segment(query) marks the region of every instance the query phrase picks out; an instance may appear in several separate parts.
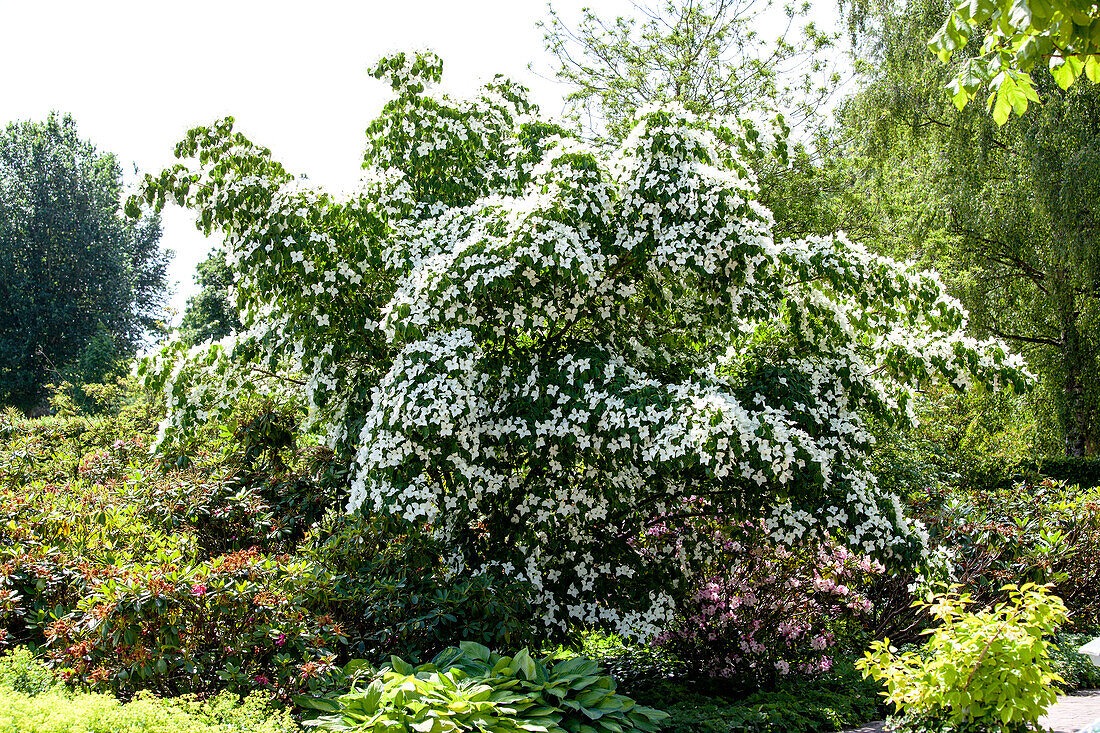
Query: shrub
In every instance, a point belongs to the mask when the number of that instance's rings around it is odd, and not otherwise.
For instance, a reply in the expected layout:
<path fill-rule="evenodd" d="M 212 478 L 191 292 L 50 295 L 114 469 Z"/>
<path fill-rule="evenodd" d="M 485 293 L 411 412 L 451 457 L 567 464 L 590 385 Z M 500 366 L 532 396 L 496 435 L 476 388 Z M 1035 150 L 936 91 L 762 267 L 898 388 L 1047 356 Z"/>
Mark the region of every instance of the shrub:
<path fill-rule="evenodd" d="M 163 699 L 144 694 L 123 705 L 111 695 L 91 693 L 69 693 L 59 690 L 52 690 L 36 696 L 6 691 L 0 702 L 0 733 L 118 733 L 122 731 L 129 733 L 294 733 L 300 730 L 286 711 L 273 709 L 262 695 L 251 696 L 242 701 L 235 695 L 226 693 L 204 701 L 187 698 Z"/>
<path fill-rule="evenodd" d="M 675 653 L 695 678 L 719 678 L 741 689 L 773 689 L 786 676 L 813 676 L 830 670 L 837 645 L 862 638 L 860 621 L 871 609 L 871 602 L 861 593 L 869 578 L 883 572 L 883 567 L 840 546 L 788 548 L 770 543 L 767 534 L 750 526 L 740 541 L 730 542 L 728 563 L 719 574 L 704 577 L 674 628 L 657 638 L 659 643 Z"/>
<path fill-rule="evenodd" d="M 1095 637 L 1095 633 L 1086 634 L 1076 633 L 1059 633 L 1047 644 L 1054 671 L 1064 681 L 1058 686 L 1065 691 L 1100 688 L 1100 669 L 1086 656 L 1078 652 L 1079 648 Z"/>
<path fill-rule="evenodd" d="M 1082 489 L 1049 479 L 1037 482 L 981 492 L 954 494 L 932 511 L 925 512 L 925 520 L 936 543 L 951 552 L 955 579 L 968 588 L 977 600 L 987 603 L 1000 598 L 1000 588 L 1007 583 L 1029 582 L 1052 585 L 1053 591 L 1062 598 L 1070 612 L 1070 621 L 1076 629 L 1089 629 L 1100 625 L 1100 578 L 1094 570 L 1100 562 L 1100 489 Z"/>
<path fill-rule="evenodd" d="M 349 515 L 336 511 L 328 513 L 303 544 L 302 553 L 332 574 L 331 602 L 326 610 L 339 621 L 349 639 L 349 654 L 379 660 L 392 654 L 419 661 L 430 658 L 458 638 L 495 646 L 514 645 L 541 640 L 541 627 L 532 624 L 528 587 L 489 573 L 460 577 L 441 564 L 442 547 L 426 532 L 396 517 Z"/>
<path fill-rule="evenodd" d="M 122 693 L 149 687 L 163 694 L 210 691 L 226 687 L 237 692 L 262 687 L 281 694 L 325 687 L 338 673 L 335 662 L 344 633 L 332 618 L 313 613 L 328 579 L 311 563 L 290 558 L 268 558 L 251 549 L 190 566 L 177 554 L 162 554 L 154 565 L 126 567 L 89 587 L 74 613 L 52 623 L 47 631 L 51 657 L 70 679 Z"/>
<path fill-rule="evenodd" d="M 122 704 L 111 695 L 67 691 L 52 672 L 26 648 L 18 648 L 0 658 L 0 733 L 117 733 L 122 730 L 128 733 L 293 733 L 299 730 L 285 710 L 276 710 L 262 693 L 242 699 L 227 692 L 204 700 L 189 697 L 162 699 L 141 693 L 133 702 Z"/>
<path fill-rule="evenodd" d="M 0 687 L 32 697 L 58 686 L 59 682 L 53 671 L 49 669 L 26 647 L 16 647 L 7 654 L 0 656 Z"/>
<path fill-rule="evenodd" d="M 395 656 L 391 668 L 376 676 L 363 691 L 354 690 L 332 702 L 333 713 L 306 723 L 327 730 L 362 730 L 489 731 L 496 733 L 531 731 L 549 733 L 626 733 L 658 730 L 658 723 L 667 717 L 663 712 L 640 706 L 615 691 L 615 680 L 603 674 L 595 663 L 582 657 L 534 659 L 525 648 L 510 658 L 502 656 L 477 643 L 464 642 L 458 647 L 445 650 L 430 663 L 414 668 Z M 327 709 L 326 702 L 303 701 Z"/>
<path fill-rule="evenodd" d="M 900 714 L 898 730 L 917 732 L 948 730 L 993 731 L 1022 731 L 1034 727 L 1046 708 L 1058 698 L 1054 684 L 1063 681 L 1053 670 L 1045 637 L 1067 619 L 1064 604 L 1040 585 L 1006 586 L 1011 601 L 974 613 L 965 609 L 972 602 L 968 594 L 944 593 L 931 604 L 930 613 L 941 624 L 932 631 L 924 654 L 912 651 L 901 653 L 890 647 L 889 640 L 877 641 L 857 665 L 867 676 L 886 683 L 885 697 Z"/>

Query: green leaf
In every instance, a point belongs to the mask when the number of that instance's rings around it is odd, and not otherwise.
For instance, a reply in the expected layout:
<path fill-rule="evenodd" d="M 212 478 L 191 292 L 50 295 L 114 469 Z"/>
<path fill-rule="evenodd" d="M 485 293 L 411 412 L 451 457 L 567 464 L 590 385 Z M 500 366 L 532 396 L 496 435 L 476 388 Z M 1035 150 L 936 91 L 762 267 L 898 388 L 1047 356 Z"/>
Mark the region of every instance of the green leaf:
<path fill-rule="evenodd" d="M 489 648 L 479 643 L 468 641 L 461 641 L 458 646 L 461 650 L 471 657 L 479 661 L 488 662 L 491 652 Z"/>
<path fill-rule="evenodd" d="M 1085 64 L 1084 71 L 1089 81 L 1096 83 L 1100 83 L 1100 56 L 1096 55 L 1089 55 Z"/>

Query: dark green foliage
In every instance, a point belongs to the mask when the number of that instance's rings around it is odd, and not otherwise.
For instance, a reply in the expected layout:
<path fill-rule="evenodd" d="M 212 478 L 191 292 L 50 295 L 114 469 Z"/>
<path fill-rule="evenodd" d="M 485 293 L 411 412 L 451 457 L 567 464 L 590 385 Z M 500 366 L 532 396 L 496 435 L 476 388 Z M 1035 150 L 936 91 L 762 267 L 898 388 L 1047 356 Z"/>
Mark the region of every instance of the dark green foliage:
<path fill-rule="evenodd" d="M 180 335 L 189 345 L 218 340 L 233 333 L 243 330 L 235 304 L 231 300 L 229 290 L 233 282 L 233 273 L 226 261 L 224 250 L 216 249 L 196 267 L 195 281 L 200 290 L 197 294 L 189 299 L 180 326 Z"/>
<path fill-rule="evenodd" d="M 676 658 L 666 649 L 596 632 L 589 632 L 580 637 L 580 653 L 600 664 L 618 683 L 623 693 L 638 698 L 648 698 L 652 689 L 685 676 L 686 665 Z"/>
<path fill-rule="evenodd" d="M 1038 476 L 1045 477 L 1086 488 L 1100 487 L 1100 458 L 1065 457 L 1061 456 L 1049 456 L 1034 460 L 1029 460 L 1020 466 L 1021 471 Z"/>
<path fill-rule="evenodd" d="M 99 568 L 73 613 L 50 624 L 46 632 L 52 661 L 73 681 L 128 694 L 140 689 L 152 689 L 163 695 L 230 689 L 241 694 L 258 687 L 282 694 L 326 687 L 339 672 L 334 663 L 343 641 L 340 629 L 330 617 L 317 615 L 317 598 L 325 593 L 325 572 L 312 564 L 287 558 L 267 558 L 252 550 L 224 555 L 207 562 L 192 564 L 180 553 L 159 553 L 150 564 L 117 569 Z"/>
<path fill-rule="evenodd" d="M 414 660 L 427 659 L 459 638 L 500 646 L 530 642 L 541 638 L 532 622 L 527 586 L 488 573 L 472 577 L 454 577 L 440 567 L 441 547 L 427 535 L 397 519 L 386 517 L 354 516 L 333 512 L 324 518 L 301 546 L 305 556 L 314 558 L 332 574 L 330 613 L 341 622 L 349 639 L 349 656 L 378 660 L 392 653 Z"/>
<path fill-rule="evenodd" d="M 1068 692 L 1086 689 L 1092 690 L 1100 688 L 1100 668 L 1093 664 L 1091 660 L 1077 651 L 1083 645 L 1095 638 L 1096 633 L 1063 633 L 1056 634 L 1047 647 L 1056 673 L 1062 677 L 1064 682 L 1060 687 Z"/>
<path fill-rule="evenodd" d="M 41 407 L 45 384 L 55 370 L 96 382 L 114 371 L 118 359 L 132 355 L 146 333 L 156 328 L 162 305 L 168 254 L 159 247 L 160 223 L 156 217 L 130 223 L 120 217 L 121 170 L 113 155 L 98 152 L 93 145 L 79 138 L 73 119 L 52 115 L 44 122 L 12 123 L 0 133 L 0 314 L 0 402 L 28 409 Z"/>
<path fill-rule="evenodd" d="M 857 673 L 848 660 L 836 666 L 828 676 L 815 681 L 788 685 L 772 692 L 758 693 L 742 699 L 727 699 L 702 695 L 697 690 L 673 684 L 659 688 L 643 699 L 647 703 L 667 710 L 671 716 L 660 729 L 668 733 L 822 733 L 856 727 L 884 717 L 880 688 Z"/>

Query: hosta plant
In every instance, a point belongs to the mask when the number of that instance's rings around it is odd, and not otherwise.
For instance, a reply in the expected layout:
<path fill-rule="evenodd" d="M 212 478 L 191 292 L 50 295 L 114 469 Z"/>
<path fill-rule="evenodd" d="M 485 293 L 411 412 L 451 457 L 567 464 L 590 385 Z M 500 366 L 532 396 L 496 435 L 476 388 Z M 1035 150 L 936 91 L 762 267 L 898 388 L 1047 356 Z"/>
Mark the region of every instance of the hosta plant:
<path fill-rule="evenodd" d="M 442 651 L 431 663 L 414 668 L 395 656 L 389 668 L 374 676 L 367 686 L 331 701 L 298 698 L 302 705 L 330 713 L 305 724 L 332 731 L 369 731 L 408 730 L 423 733 L 457 733 L 467 731 L 499 733 L 638 733 L 658 730 L 665 713 L 642 706 L 615 692 L 615 682 L 593 662 L 582 657 L 536 659 L 525 649 L 510 657 L 492 653 L 487 647 L 465 641 L 458 647 Z"/>

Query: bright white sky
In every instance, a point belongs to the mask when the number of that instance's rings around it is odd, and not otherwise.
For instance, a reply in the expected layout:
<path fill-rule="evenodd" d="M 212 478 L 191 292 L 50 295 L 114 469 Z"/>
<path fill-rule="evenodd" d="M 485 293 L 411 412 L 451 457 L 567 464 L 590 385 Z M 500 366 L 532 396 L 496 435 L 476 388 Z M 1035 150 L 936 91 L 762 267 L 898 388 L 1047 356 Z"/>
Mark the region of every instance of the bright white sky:
<path fill-rule="evenodd" d="M 266 146 L 291 172 L 308 174 L 311 180 L 332 190 L 350 188 L 358 179 L 364 129 L 387 99 L 386 87 L 366 75 L 367 64 L 388 51 L 431 48 L 444 58 L 446 87 L 462 92 L 501 72 L 531 88 L 533 98 L 549 115 L 561 112 L 563 87 L 528 71 L 528 63 L 548 76 L 549 68 L 538 23 L 547 13 L 542 0 L 315 0 L 311 2 L 272 0 L 190 0 L 178 4 L 151 0 L 0 0 L 0 70 L 0 124 L 21 119 L 43 119 L 52 109 L 74 116 L 81 136 L 117 155 L 129 172 L 131 162 L 143 171 L 157 172 L 173 162 L 172 150 L 188 129 L 232 114 L 249 139 Z M 168 278 L 176 286 L 171 305 L 180 313 L 193 290 L 193 269 L 215 243 L 194 230 L 188 213 L 172 207 L 165 211 L 162 244 L 176 253 Z M 555 0 L 554 5 L 566 22 L 577 18 L 582 5 L 594 6 L 602 15 L 629 14 L 628 0 Z"/>

